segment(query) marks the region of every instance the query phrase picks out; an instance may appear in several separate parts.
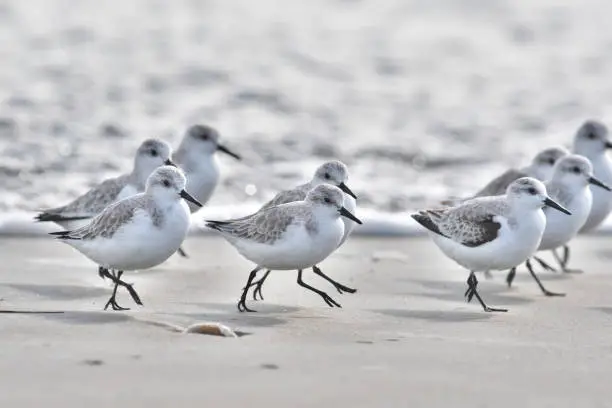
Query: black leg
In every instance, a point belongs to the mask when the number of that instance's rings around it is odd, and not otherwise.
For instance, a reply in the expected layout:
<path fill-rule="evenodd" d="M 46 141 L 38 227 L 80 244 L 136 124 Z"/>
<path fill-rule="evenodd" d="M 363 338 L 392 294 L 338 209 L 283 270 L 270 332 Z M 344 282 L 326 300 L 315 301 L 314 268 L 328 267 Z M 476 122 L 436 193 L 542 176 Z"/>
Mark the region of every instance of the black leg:
<path fill-rule="evenodd" d="M 506 276 L 506 281 L 508 285 L 508 287 L 512 287 L 511 286 L 516 274 L 516 267 L 513 267 L 508 273 L 507 278 Z"/>
<path fill-rule="evenodd" d="M 534 255 L 532 258 L 536 260 L 540 265 L 542 268 L 548 271 L 553 272 L 558 272 L 558 270 L 549 265 L 549 264 L 542 259 Z"/>
<path fill-rule="evenodd" d="M 127 283 L 117 278 L 122 275 L 124 271 L 118 271 L 117 276 L 112 273 L 107 270 L 109 269 L 104 268 L 104 276 L 111 279 L 116 286 L 119 285 L 126 288 L 135 303 L 139 305 L 143 305 L 142 301 L 136 291 L 134 290 L 133 285 Z"/>
<path fill-rule="evenodd" d="M 117 279 L 115 282 L 127 289 L 127 290 L 134 301 L 137 304 L 142 306 L 143 304 L 139 296 L 135 290 L 134 289 L 132 284 L 128 284 L 125 282 L 121 280 Z M 118 275 L 119 277 L 120 275 L 119 274 L 123 274 L 123 271 L 118 271 Z"/>
<path fill-rule="evenodd" d="M 302 270 L 298 270 L 298 274 L 297 283 L 301 286 L 311 291 L 312 291 L 322 297 L 325 302 L 331 307 L 341 307 L 341 305 L 339 304 L 331 298 L 328 294 L 313 287 L 303 282 L 302 277 Z"/>
<path fill-rule="evenodd" d="M 559 264 L 563 273 L 571 273 L 578 274 L 583 273 L 583 271 L 579 269 L 574 269 L 566 267 L 569 260 L 569 255 L 570 251 L 569 246 L 565 245 L 564 247 L 563 245 L 564 254 L 563 252 L 563 257 L 561 257 L 557 254 L 556 249 L 552 250 L 554 256 L 556 260 Z"/>
<path fill-rule="evenodd" d="M 131 310 L 128 308 L 126 308 L 119 306 L 116 300 L 116 295 L 119 284 L 118 284 L 116 280 L 113 290 L 113 291 L 111 296 L 105 305 L 104 310 L 107 310 L 108 307 L 111 306 L 113 310 L 117 311 L 126 310 Z M 119 272 L 117 275 L 117 279 L 121 279 L 120 278 L 123 273 L 124 272 Z"/>
<path fill-rule="evenodd" d="M 339 283 L 335 281 L 331 278 L 326 275 L 316 266 L 316 265 L 312 267 L 313 272 L 326 280 L 334 286 L 338 291 L 341 295 L 343 292 L 354 293 L 358 290 L 346 286 Z"/>
<path fill-rule="evenodd" d="M 179 247 L 179 249 L 177 251 L 179 255 L 185 258 L 189 258 L 189 257 L 186 252 L 181 248 L 183 247 Z"/>
<path fill-rule="evenodd" d="M 548 291 L 543 285 L 533 270 L 530 260 L 528 259 L 526 263 L 527 268 L 532 276 L 545 296 L 565 296 L 565 294 L 561 293 L 557 293 Z"/>
<path fill-rule="evenodd" d="M 567 244 L 563 246 L 564 253 L 563 254 L 563 266 L 566 267 L 569 261 L 570 257 L 570 249 L 568 245 Z"/>
<path fill-rule="evenodd" d="M 108 273 L 109 274 L 114 277 L 116 277 L 116 274 L 115 276 L 114 271 L 110 271 L 100 266 L 99 265 L 98 274 L 103 280 L 107 277 Z"/>
<path fill-rule="evenodd" d="M 256 286 L 256 287 L 253 292 L 253 300 L 257 301 L 257 295 L 259 292 L 260 300 L 264 300 L 264 298 L 262 292 L 262 288 L 265 281 L 271 271 L 267 270 L 261 279 L 260 279 L 256 281 L 252 282 L 250 286 Z"/>
<path fill-rule="evenodd" d="M 255 310 L 249 309 L 246 305 L 246 295 L 247 297 L 248 290 L 252 284 L 252 282 L 255 277 L 257 273 L 261 268 L 260 267 L 256 267 L 255 269 L 251 271 L 248 278 L 247 283 L 243 289 L 243 291 L 239 301 L 237 305 L 237 307 L 240 312 L 255 312 Z"/>
<path fill-rule="evenodd" d="M 471 271 L 469 276 L 467 280 L 468 288 L 465 293 L 465 295 L 467 302 L 471 301 L 473 297 L 476 297 L 485 312 L 507 312 L 509 309 L 496 308 L 492 308 L 486 305 L 481 297 L 477 291 L 477 287 L 478 283 L 477 279 L 473 271 Z"/>

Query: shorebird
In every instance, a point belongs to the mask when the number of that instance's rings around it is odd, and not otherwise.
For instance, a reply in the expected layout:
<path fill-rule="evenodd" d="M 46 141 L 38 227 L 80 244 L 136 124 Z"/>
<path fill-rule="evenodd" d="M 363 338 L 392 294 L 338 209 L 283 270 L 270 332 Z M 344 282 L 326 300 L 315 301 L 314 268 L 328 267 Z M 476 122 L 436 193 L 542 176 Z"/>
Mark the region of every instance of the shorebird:
<path fill-rule="evenodd" d="M 111 204 L 122 199 L 144 191 L 147 179 L 154 170 L 163 165 L 173 165 L 170 160 L 171 148 L 167 143 L 157 139 L 148 139 L 142 143 L 135 154 L 133 172 L 114 178 L 108 179 L 97 185 L 84 194 L 66 205 L 44 211 L 35 217 L 36 221 L 43 222 L 51 221 L 68 230 L 73 230 L 88 224 L 90 220 Z"/>
<path fill-rule="evenodd" d="M 218 161 L 216 153 L 219 151 L 228 155 L 237 160 L 241 160 L 241 157 L 223 145 L 219 141 L 220 137 L 218 131 L 212 127 L 200 124 L 191 126 L 187 129 L 179 146 L 173 155 L 173 161 L 184 171 L 187 178 L 187 189 L 203 206 L 208 202 L 218 184 L 220 175 Z M 196 212 L 201 207 L 188 203 L 191 213 Z M 187 253 L 180 247 L 178 253 L 183 257 L 187 257 Z"/>
<path fill-rule="evenodd" d="M 198 201 L 185 191 L 186 179 L 181 169 L 170 166 L 163 166 L 156 169 L 147 180 L 145 192 L 137 194 L 119 201 L 106 208 L 87 225 L 72 231 L 63 231 L 51 233 L 58 239 L 76 249 L 99 266 L 98 271 L 101 277 L 110 278 L 115 284 L 112 294 L 104 309 L 110 306 L 115 310 L 127 310 L 116 303 L 116 293 L 119 285 L 126 288 L 136 303 L 142 305 L 140 298 L 132 286 L 121 280 L 124 271 L 148 269 L 165 261 L 176 251 L 186 236 L 190 222 L 189 209 L 184 199 L 198 206 Z M 113 274 L 109 270 L 117 270 L 117 275 Z"/>
<path fill-rule="evenodd" d="M 589 216 L 592 204 L 592 193 L 588 186 L 592 185 L 604 190 L 611 191 L 609 187 L 594 177 L 592 165 L 587 158 L 577 155 L 569 155 L 564 157 L 555 165 L 552 178 L 544 183 L 550 197 L 572 213 L 571 218 L 556 211 L 551 211 L 547 208 L 543 208 L 546 219 L 546 225 L 538 251 L 551 250 L 564 246 L 577 235 Z M 563 296 L 564 294 L 552 292 L 545 288 L 533 270 L 530 260 L 526 260 L 527 268 L 545 296 Z M 510 270 L 506 280 L 510 287 L 516 273 L 516 266 Z M 536 255 L 532 256 L 544 267 L 548 269 L 548 265 Z"/>
<path fill-rule="evenodd" d="M 264 205 L 260 211 L 281 204 L 304 200 L 308 192 L 318 185 L 325 184 L 331 184 L 341 189 L 344 194 L 344 206 L 350 213 L 355 214 L 357 207 L 356 200 L 356 196 L 347 185 L 348 179 L 348 170 L 345 164 L 337 160 L 333 160 L 323 164 L 316 169 L 312 179 L 308 182 L 292 189 L 283 191 L 277 194 L 274 198 Z M 314 265 L 312 269 L 314 273 L 323 278 L 333 285 L 339 293 L 355 293 L 357 289 L 351 288 L 336 281 L 325 274 L 318 266 Z M 257 301 L 257 293 L 262 301 L 263 299 L 262 288 L 264 283 L 270 274 L 270 270 L 267 270 L 262 278 L 251 283 L 251 286 L 255 286 L 253 293 L 253 299 Z M 356 224 L 355 222 L 343 216 L 342 220 L 344 224 L 344 234 L 339 246 L 341 246 L 352 232 Z"/>
<path fill-rule="evenodd" d="M 494 308 L 487 306 L 477 291 L 478 282 L 474 272 L 478 271 L 501 270 L 509 269 L 524 262 L 537 250 L 543 234 L 546 222 L 542 207 L 548 206 L 568 214 L 569 212 L 550 198 L 543 183 L 533 178 L 524 177 L 512 182 L 509 186 L 505 195 L 499 196 L 474 198 L 454 207 L 424 210 L 411 216 L 428 230 L 434 242 L 445 255 L 470 271 L 467 282 L 468 288 L 465 295 L 469 303 L 475 295 L 485 312 L 506 312 L 508 309 Z"/>
<path fill-rule="evenodd" d="M 612 148 L 612 143 L 609 138 L 607 127 L 603 123 L 593 120 L 588 120 L 581 125 L 574 138 L 573 147 L 573 152 L 589 159 L 592 165 L 594 176 L 608 186 L 612 186 L 612 162 L 606 154 L 606 150 Z M 588 219 L 582 227 L 580 233 L 588 232 L 599 226 L 607 217 L 612 209 L 612 193 L 596 187 L 591 187 L 593 199 L 591 208 Z M 578 270 L 574 270 L 567 268 L 570 256 L 570 250 L 568 245 L 563 245 L 563 255 L 560 256 L 556 251 L 553 251 L 554 256 L 564 272 L 581 272 Z"/>
<path fill-rule="evenodd" d="M 246 217 L 224 221 L 207 221 L 206 225 L 217 231 L 247 259 L 256 264 L 256 268 L 251 271 L 238 303 L 239 311 L 254 311 L 246 306 L 246 297 L 250 286 L 258 271 L 264 268 L 274 270 L 298 270 L 297 284 L 318 294 L 330 307 L 339 306 L 328 294 L 305 283 L 302 279 L 302 270 L 311 267 L 329 256 L 338 246 L 344 234 L 344 225 L 340 217 L 346 217 L 357 223 L 362 222 L 342 206 L 344 199 L 341 189 L 327 184 L 322 184 L 310 191 L 304 200 L 273 206 Z"/>

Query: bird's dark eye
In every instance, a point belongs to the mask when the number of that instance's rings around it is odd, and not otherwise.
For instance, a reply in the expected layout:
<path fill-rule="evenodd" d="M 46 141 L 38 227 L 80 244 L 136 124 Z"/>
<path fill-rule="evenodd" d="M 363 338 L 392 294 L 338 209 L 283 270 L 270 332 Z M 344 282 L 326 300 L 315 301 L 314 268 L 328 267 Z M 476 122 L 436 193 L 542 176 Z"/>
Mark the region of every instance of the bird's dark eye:
<path fill-rule="evenodd" d="M 324 175 L 324 178 L 329 180 L 331 176 L 330 175 L 330 174 L 326 172 Z"/>
<path fill-rule="evenodd" d="M 331 203 L 331 200 L 327 197 L 325 197 L 324 200 L 325 203 Z"/>
<path fill-rule="evenodd" d="M 581 172 L 579 167 L 575 166 L 576 167 L 572 167 L 572 169 L 571 169 L 573 173 L 577 174 L 581 174 L 579 173 Z"/>
<path fill-rule="evenodd" d="M 554 165 L 555 163 L 555 159 L 553 158 L 551 158 L 547 160 L 547 163 L 551 165 Z"/>
<path fill-rule="evenodd" d="M 153 157 L 157 157 L 159 154 L 157 150 L 153 149 L 151 151 L 151 156 Z"/>
<path fill-rule="evenodd" d="M 592 140 L 593 139 L 597 138 L 596 137 L 595 133 L 591 132 L 590 132 L 588 133 L 587 134 L 587 138 Z"/>
<path fill-rule="evenodd" d="M 200 139 L 203 140 L 207 140 L 209 139 L 209 135 L 207 133 L 204 133 L 200 134 Z"/>
<path fill-rule="evenodd" d="M 171 184 L 169 180 L 165 179 L 162 183 L 164 187 L 168 187 L 166 188 L 170 187 L 170 183 Z"/>
<path fill-rule="evenodd" d="M 537 192 L 535 188 L 533 187 L 529 187 L 531 188 L 527 188 L 529 189 L 527 190 L 529 194 L 533 195 L 537 194 Z"/>

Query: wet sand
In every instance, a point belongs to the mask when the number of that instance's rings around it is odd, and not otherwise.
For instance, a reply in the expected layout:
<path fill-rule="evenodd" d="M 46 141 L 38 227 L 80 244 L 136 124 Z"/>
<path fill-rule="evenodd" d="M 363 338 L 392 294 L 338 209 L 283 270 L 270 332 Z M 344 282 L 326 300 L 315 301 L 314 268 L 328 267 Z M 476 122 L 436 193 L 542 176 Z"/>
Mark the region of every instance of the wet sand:
<path fill-rule="evenodd" d="M 507 314 L 485 314 L 477 304 L 465 304 L 463 296 L 467 274 L 442 256 L 427 239 L 395 239 L 355 238 L 320 267 L 342 283 L 358 288 L 358 293 L 339 295 L 326 282 L 309 272 L 304 280 L 330 294 L 344 308 L 331 310 L 315 295 L 297 286 L 295 272 L 273 272 L 264 289 L 265 301 L 249 302 L 259 313 L 238 313 L 235 304 L 251 266 L 223 241 L 214 237 L 190 237 L 184 245 L 191 259 L 173 258 L 159 268 L 125 277 L 139 292 L 145 306 L 137 307 L 123 291 L 118 302 L 133 309 L 127 312 L 101 311 L 111 288 L 97 276 L 96 268 L 70 247 L 45 239 L 0 239 L 0 309 L 62 311 L 58 314 L 1 314 L 0 359 L 0 407 L 62 406 L 67 407 L 155 407 L 207 405 L 237 407 L 304 407 L 447 406 L 544 407 L 605 406 L 612 395 L 609 383 L 612 373 L 612 274 L 608 268 L 612 253 L 608 237 L 584 237 L 573 245 L 573 266 L 586 269 L 583 275 L 559 275 L 543 272 L 541 277 L 550 290 L 566 292 L 566 298 L 544 298 L 524 269 L 519 270 L 514 288 L 507 290 L 502 273 L 488 281 L 481 277 L 481 295 L 492 305 L 510 308 Z M 150 322 L 165 322 L 181 326 L 203 321 L 218 321 L 248 334 L 234 339 L 176 332 Z"/>

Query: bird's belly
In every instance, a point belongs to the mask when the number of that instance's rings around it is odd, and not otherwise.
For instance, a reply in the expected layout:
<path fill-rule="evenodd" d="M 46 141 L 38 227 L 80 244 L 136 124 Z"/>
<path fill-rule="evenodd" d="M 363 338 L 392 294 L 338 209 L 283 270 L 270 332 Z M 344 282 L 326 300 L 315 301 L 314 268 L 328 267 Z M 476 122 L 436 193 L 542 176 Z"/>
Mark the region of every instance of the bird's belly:
<path fill-rule="evenodd" d="M 100 265 L 117 270 L 134 270 L 151 268 L 163 262 L 176 252 L 186 236 L 189 225 L 188 214 L 183 210 L 184 214 L 170 214 L 162 229 L 153 225 L 148 218 L 137 225 L 131 225 L 119 231 L 111 238 L 102 238 L 84 242 L 81 251 L 87 256 Z"/>
<path fill-rule="evenodd" d="M 235 246 L 242 255 L 258 265 L 269 269 L 278 270 L 291 270 L 308 268 L 322 261 L 336 249 L 343 235 L 343 228 L 334 228 L 327 231 L 312 235 L 307 232 L 305 228 L 299 227 L 294 230 L 289 235 L 271 245 L 244 241 L 236 242 Z"/>
<path fill-rule="evenodd" d="M 437 234 L 433 235 L 434 241 L 446 255 L 462 266 L 472 271 L 503 270 L 516 266 L 527 260 L 537 249 L 540 243 L 545 223 L 543 213 L 540 219 L 534 219 L 532 223 L 524 219 L 520 228 L 513 229 L 503 222 L 498 238 L 477 247 L 468 247 Z"/>

